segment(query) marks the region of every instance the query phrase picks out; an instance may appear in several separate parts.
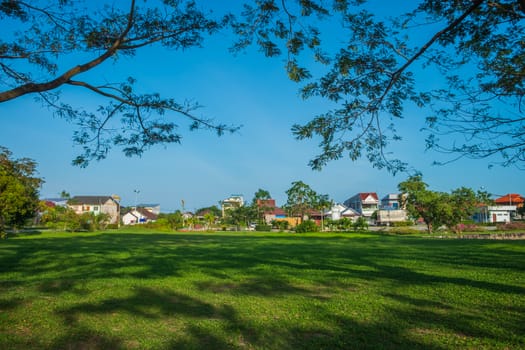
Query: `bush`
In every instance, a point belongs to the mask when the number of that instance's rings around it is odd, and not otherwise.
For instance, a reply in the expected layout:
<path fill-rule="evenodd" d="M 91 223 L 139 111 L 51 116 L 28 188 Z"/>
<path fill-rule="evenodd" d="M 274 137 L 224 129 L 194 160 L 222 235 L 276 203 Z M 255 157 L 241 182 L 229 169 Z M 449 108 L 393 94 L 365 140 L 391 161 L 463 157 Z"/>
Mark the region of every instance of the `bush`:
<path fill-rule="evenodd" d="M 314 221 L 310 220 L 306 220 L 308 221 L 305 221 L 295 227 L 295 232 L 298 233 L 317 232 L 319 231 L 319 228 Z"/>
<path fill-rule="evenodd" d="M 393 227 L 405 227 L 412 226 L 415 224 L 411 221 L 402 221 L 398 222 L 392 222 L 391 225 Z"/>
<path fill-rule="evenodd" d="M 385 231 L 381 231 L 387 234 L 400 235 L 404 235 L 419 234 L 423 233 L 419 230 L 414 228 L 408 227 L 394 227 Z"/>
<path fill-rule="evenodd" d="M 273 220 L 272 222 L 272 226 L 280 231 L 283 231 L 288 229 L 289 227 L 289 222 L 285 220 Z"/>
<path fill-rule="evenodd" d="M 525 222 L 515 222 L 517 221 L 513 222 L 502 224 L 497 225 L 497 229 L 500 230 L 504 231 L 519 230 L 525 230 Z"/>
<path fill-rule="evenodd" d="M 271 225 L 263 224 L 257 224 L 255 227 L 255 231 L 264 232 L 266 232 L 271 231 L 272 227 Z"/>
<path fill-rule="evenodd" d="M 356 231 L 364 231 L 368 229 L 368 223 L 365 218 L 361 217 L 359 217 L 353 224 L 353 229 Z"/>

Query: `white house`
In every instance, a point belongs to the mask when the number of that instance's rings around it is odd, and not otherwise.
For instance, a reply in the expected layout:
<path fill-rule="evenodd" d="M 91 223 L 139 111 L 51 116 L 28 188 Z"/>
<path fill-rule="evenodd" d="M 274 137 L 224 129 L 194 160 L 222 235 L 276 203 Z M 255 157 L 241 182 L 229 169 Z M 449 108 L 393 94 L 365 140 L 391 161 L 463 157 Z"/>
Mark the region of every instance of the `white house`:
<path fill-rule="evenodd" d="M 127 225 L 142 224 L 156 221 L 157 215 L 148 210 L 138 207 L 129 211 L 123 215 L 122 219 L 123 225 Z"/>
<path fill-rule="evenodd" d="M 374 212 L 376 212 L 379 208 L 379 200 L 377 194 L 374 192 L 368 192 L 366 193 L 359 193 L 348 199 L 344 203 L 344 205 L 355 210 L 360 214 L 365 217 L 370 218 Z"/>
<path fill-rule="evenodd" d="M 222 216 L 224 217 L 225 215 L 226 210 L 237 208 L 244 206 L 244 200 L 242 195 L 238 194 L 232 194 L 231 196 L 221 201 Z"/>
<path fill-rule="evenodd" d="M 325 217 L 328 217 L 333 220 L 339 220 L 343 218 L 348 218 L 354 221 L 359 217 L 361 216 L 357 211 L 342 204 L 338 203 L 336 203 L 327 211 L 324 214 Z"/>
<path fill-rule="evenodd" d="M 511 221 L 511 214 L 517 211 L 516 205 L 493 205 L 491 206 L 480 206 L 477 211 L 474 215 L 474 220 L 481 223 L 505 223 Z"/>

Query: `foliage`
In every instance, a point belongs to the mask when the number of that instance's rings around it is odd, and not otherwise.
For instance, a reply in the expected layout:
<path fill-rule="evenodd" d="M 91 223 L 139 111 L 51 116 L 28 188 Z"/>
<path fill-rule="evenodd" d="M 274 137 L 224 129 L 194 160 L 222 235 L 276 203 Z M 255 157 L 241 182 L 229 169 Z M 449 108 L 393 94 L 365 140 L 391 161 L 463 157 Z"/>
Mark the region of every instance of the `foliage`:
<path fill-rule="evenodd" d="M 402 160 L 388 158 L 385 149 L 389 143 L 403 138 L 396 127 L 409 104 L 425 109 L 427 130 L 426 146 L 441 152 L 450 152 L 459 157 L 484 158 L 499 154 L 502 164 L 523 166 L 525 159 L 525 134 L 523 130 L 525 45 L 520 34 L 524 32 L 525 5 L 522 0 L 485 1 L 481 0 L 442 1 L 420 0 L 409 5 L 412 10 L 405 14 L 400 11 L 381 15 L 377 4 L 367 0 L 289 1 L 259 1 L 254 5 L 246 5 L 243 18 L 233 26 L 240 37 L 234 49 L 240 50 L 255 43 L 266 56 L 277 56 L 284 52 L 287 59 L 285 68 L 291 80 L 304 82 L 301 92 L 304 98 L 323 98 L 337 106 L 317 116 L 307 123 L 294 125 L 292 131 L 298 140 L 320 138 L 320 153 L 311 160 L 310 166 L 318 170 L 328 162 L 346 156 L 353 160 L 365 157 L 377 168 L 385 167 L 392 172 L 407 170 L 408 165 Z M 433 80 L 434 90 L 425 90 L 423 71 L 443 78 Z M 344 38 L 337 49 L 331 51 L 328 43 L 338 30 Z M 405 2 L 398 1 L 399 8 L 406 6 Z M 316 64 L 311 65 L 307 52 Z"/>
<path fill-rule="evenodd" d="M 210 213 L 216 217 L 220 217 L 222 216 L 222 212 L 220 208 L 219 209 L 216 205 L 212 205 L 212 206 L 201 208 L 196 210 L 195 215 L 200 215 L 204 216 L 206 213 Z"/>
<path fill-rule="evenodd" d="M 292 186 L 286 191 L 287 197 L 287 201 L 284 207 L 288 213 L 289 216 L 294 217 L 300 216 L 298 217 L 301 224 L 305 216 L 309 211 L 315 208 L 318 202 L 318 194 L 308 185 L 301 181 L 292 182 Z"/>
<path fill-rule="evenodd" d="M 14 159 L 11 152 L 6 148 L 0 146 L 0 237 L 4 237 L 6 228 L 16 228 L 25 224 L 28 219 L 33 218 L 36 214 L 39 204 L 38 196 L 40 187 L 44 180 L 37 177 L 36 162 L 27 158 Z"/>
<path fill-rule="evenodd" d="M 255 227 L 255 231 L 262 232 L 267 232 L 271 231 L 272 227 L 272 225 L 264 224 L 257 224 Z"/>
<path fill-rule="evenodd" d="M 139 51 L 159 45 L 178 52 L 202 45 L 205 37 L 215 33 L 227 24 L 229 16 L 215 19 L 199 9 L 194 1 L 155 1 L 141 2 L 133 0 L 118 3 L 63 0 L 45 0 L 37 2 L 16 0 L 0 2 L 0 20 L 3 24 L 4 34 L 0 47 L 0 79 L 4 90 L 0 91 L 0 103 L 32 94 L 45 106 L 53 110 L 56 115 L 78 126 L 73 139 L 84 151 L 72 163 L 85 167 L 90 161 L 104 159 L 111 147 L 120 147 L 126 156 L 140 155 L 147 149 L 156 144 L 181 143 L 181 136 L 177 124 L 170 120 L 172 115 L 182 117 L 188 121 L 190 130 L 202 128 L 214 130 L 219 134 L 236 131 L 238 127 L 220 124 L 194 114 L 199 105 L 191 102 L 178 102 L 174 99 L 160 96 L 157 92 L 139 93 L 135 87 L 136 80 L 132 77 L 120 83 L 101 80 L 98 74 L 87 74 L 105 64 L 117 64 L 120 59 L 133 56 Z M 71 89 L 78 93 L 95 94 L 107 102 L 94 110 L 83 109 L 80 105 L 71 105 L 59 95 L 62 88 Z"/>
<path fill-rule="evenodd" d="M 506 223 L 502 224 L 498 224 L 497 227 L 498 230 L 507 231 L 518 230 L 525 231 L 525 222 L 519 222 L 515 221 L 515 222 Z"/>
<path fill-rule="evenodd" d="M 226 215 L 224 222 L 228 224 L 234 225 L 239 229 L 242 227 L 246 227 L 253 221 L 257 219 L 257 213 L 256 209 L 251 206 L 239 206 L 241 207 L 232 208 L 225 211 Z"/>
<path fill-rule="evenodd" d="M 415 223 L 412 221 L 397 221 L 399 222 L 394 222 L 390 223 L 390 226 L 395 227 L 404 227 L 411 226 Z"/>
<path fill-rule="evenodd" d="M 301 233 L 318 232 L 319 230 L 319 228 L 315 222 L 311 220 L 306 220 L 296 226 L 295 228 L 295 232 L 297 233 Z"/>
<path fill-rule="evenodd" d="M 272 199 L 269 191 L 263 189 L 259 189 L 254 195 L 251 206 L 256 210 L 257 214 L 257 220 L 259 224 L 266 224 L 265 219 L 265 213 L 266 213 L 273 209 L 273 208 L 267 205 L 265 201 Z"/>
<path fill-rule="evenodd" d="M 453 190 L 450 194 L 441 192 L 432 191 L 427 189 L 427 184 L 423 182 L 421 175 L 417 175 L 411 177 L 397 186 L 403 194 L 402 198 L 410 216 L 415 219 L 422 218 L 427 226 L 428 233 L 432 233 L 433 229 L 445 225 L 454 232 L 459 233 L 460 226 L 457 225 L 463 220 L 470 218 L 473 214 L 477 204 L 480 200 L 472 189 L 463 187 Z"/>
<path fill-rule="evenodd" d="M 168 228 L 172 230 L 176 230 L 182 228 L 183 226 L 183 217 L 181 211 L 177 211 L 173 213 L 160 213 L 157 218 L 156 222 L 151 224 L 157 225 L 156 226 Z"/>
<path fill-rule="evenodd" d="M 289 222 L 285 220 L 281 220 L 275 219 L 277 220 L 272 220 L 271 225 L 272 223 L 272 227 L 277 229 L 280 231 L 284 231 L 289 229 Z"/>
<path fill-rule="evenodd" d="M 46 227 L 57 230 L 72 231 L 78 227 L 76 223 L 77 219 L 74 210 L 66 206 L 49 206 L 44 202 L 40 202 L 39 206 L 40 218 L 39 216 L 40 223 L 44 224 Z"/>
<path fill-rule="evenodd" d="M 363 217 L 358 217 L 356 221 L 354 222 L 352 226 L 355 231 L 364 231 L 368 230 L 368 224 L 367 220 Z"/>

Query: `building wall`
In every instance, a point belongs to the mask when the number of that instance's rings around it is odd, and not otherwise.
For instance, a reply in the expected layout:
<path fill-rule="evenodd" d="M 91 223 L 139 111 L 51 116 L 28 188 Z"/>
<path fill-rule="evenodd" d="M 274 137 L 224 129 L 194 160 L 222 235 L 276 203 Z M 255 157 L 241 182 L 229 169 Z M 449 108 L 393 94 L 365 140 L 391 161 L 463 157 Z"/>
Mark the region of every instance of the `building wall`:
<path fill-rule="evenodd" d="M 387 224 L 395 222 L 402 222 L 407 220 L 407 214 L 405 210 L 378 210 L 377 215 L 377 220 L 378 224 Z"/>

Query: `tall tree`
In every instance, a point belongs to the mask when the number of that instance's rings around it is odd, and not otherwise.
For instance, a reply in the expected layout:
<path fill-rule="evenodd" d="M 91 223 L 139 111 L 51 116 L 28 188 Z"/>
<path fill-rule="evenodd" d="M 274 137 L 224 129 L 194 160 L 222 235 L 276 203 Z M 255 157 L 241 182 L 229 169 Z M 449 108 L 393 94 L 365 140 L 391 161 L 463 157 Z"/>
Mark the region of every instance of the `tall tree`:
<path fill-rule="evenodd" d="M 407 169 L 405 161 L 389 158 L 385 151 L 389 142 L 402 138 L 395 128 L 409 103 L 427 108 L 426 129 L 428 133 L 426 147 L 452 153 L 454 157 L 484 158 L 499 155 L 495 159 L 504 165 L 517 165 L 525 169 L 525 98 L 525 44 L 524 37 L 525 2 L 521 0 L 470 0 L 448 1 L 422 0 L 414 2 L 389 2 L 391 8 L 414 7 L 407 13 L 380 15 L 379 7 L 365 0 L 301 1 L 281 1 L 265 0 L 245 8 L 243 20 L 236 23 L 235 27 L 240 39 L 234 49 L 241 50 L 254 42 L 266 56 L 275 56 L 286 52 L 286 69 L 291 80 L 305 82 L 301 91 L 304 98 L 318 97 L 334 102 L 336 107 L 317 116 L 307 123 L 294 125 L 292 130 L 297 139 L 320 138 L 320 153 L 311 160 L 310 167 L 320 169 L 328 162 L 348 155 L 353 161 L 365 155 L 377 168 L 386 167 L 393 172 Z M 326 66 L 321 76 L 315 76 L 305 63 L 304 52 L 310 50 L 315 61 Z M 323 41 L 338 32 L 343 33 L 341 47 L 331 52 Z M 434 85 L 441 85 L 432 90 L 425 90 L 425 78 L 417 75 L 424 70 L 435 75 Z"/>
<path fill-rule="evenodd" d="M 0 0 L 0 19 L 4 34 L 0 42 L 0 104 L 27 95 L 34 95 L 43 105 L 52 109 L 56 115 L 78 125 L 78 129 L 74 135 L 74 141 L 83 148 L 83 153 L 74 160 L 74 164 L 84 166 L 94 159 L 104 159 L 111 147 L 120 147 L 127 156 L 139 155 L 154 144 L 181 143 L 181 135 L 177 127 L 179 116 L 188 121 L 190 129 L 205 128 L 215 130 L 219 135 L 227 131 L 234 131 L 238 128 L 221 124 L 194 114 L 197 104 L 177 101 L 170 97 L 161 97 L 157 92 L 139 94 L 135 88 L 135 80 L 132 76 L 120 83 L 99 81 L 97 75 L 87 73 L 111 62 L 115 63 L 123 57 L 135 55 L 136 51 L 158 45 L 177 51 L 200 46 L 206 36 L 215 33 L 227 23 L 229 17 L 215 19 L 200 9 L 194 1 L 178 1 L 162 0 L 143 2 L 132 0 L 121 2 L 90 2 L 67 0 L 42 0 L 38 1 Z M 79 106 L 70 105 L 60 97 L 60 90 L 65 87 L 83 93 L 98 95 L 107 102 L 94 110 L 86 110 Z"/>
<path fill-rule="evenodd" d="M 299 222 L 302 223 L 305 216 L 309 211 L 315 208 L 318 201 L 318 196 L 316 192 L 308 185 L 301 181 L 294 181 L 291 186 L 286 192 L 287 196 L 287 202 L 285 207 L 289 215 L 293 217 L 299 217 Z"/>
<path fill-rule="evenodd" d="M 27 158 L 13 159 L 12 154 L 8 149 L 0 146 L 0 236 L 5 236 L 5 228 L 14 227 L 18 227 L 24 224 L 30 218 L 34 217 L 39 206 L 38 193 L 43 180 L 36 176 L 36 162 Z"/>

